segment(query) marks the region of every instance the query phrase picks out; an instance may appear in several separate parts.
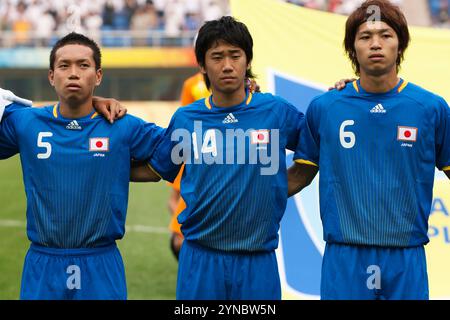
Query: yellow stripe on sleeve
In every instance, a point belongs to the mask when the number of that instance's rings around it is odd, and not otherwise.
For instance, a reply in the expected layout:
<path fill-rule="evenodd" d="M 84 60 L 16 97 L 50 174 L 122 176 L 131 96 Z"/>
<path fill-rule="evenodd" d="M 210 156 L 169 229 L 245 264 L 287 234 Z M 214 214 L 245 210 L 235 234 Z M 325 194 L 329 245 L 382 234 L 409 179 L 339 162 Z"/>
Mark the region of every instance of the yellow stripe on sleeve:
<path fill-rule="evenodd" d="M 295 162 L 301 164 L 305 164 L 314 166 L 319 167 L 316 163 L 306 160 L 301 159 L 297 159 L 296 161 L 295 159 Z"/>
<path fill-rule="evenodd" d="M 156 174 L 159 178 L 163 179 L 159 173 L 147 162 L 146 165 L 147 163 L 148 168 Z"/>

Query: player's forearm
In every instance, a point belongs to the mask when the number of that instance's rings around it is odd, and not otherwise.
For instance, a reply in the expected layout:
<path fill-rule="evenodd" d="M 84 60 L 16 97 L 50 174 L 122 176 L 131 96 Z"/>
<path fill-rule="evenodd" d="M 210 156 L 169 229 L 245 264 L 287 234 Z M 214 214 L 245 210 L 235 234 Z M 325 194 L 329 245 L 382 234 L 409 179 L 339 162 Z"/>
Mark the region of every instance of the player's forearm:
<path fill-rule="evenodd" d="M 138 162 L 132 161 L 131 164 L 130 177 L 130 181 L 135 182 L 158 182 L 161 178 L 149 167 L 147 163 L 143 162 Z"/>
<path fill-rule="evenodd" d="M 168 203 L 168 207 L 171 214 L 174 214 L 179 202 L 180 198 L 180 192 L 172 188 Z"/>
<path fill-rule="evenodd" d="M 314 166 L 302 164 L 294 163 L 288 170 L 288 197 L 289 197 L 299 192 L 311 183 L 318 171 L 318 168 Z"/>

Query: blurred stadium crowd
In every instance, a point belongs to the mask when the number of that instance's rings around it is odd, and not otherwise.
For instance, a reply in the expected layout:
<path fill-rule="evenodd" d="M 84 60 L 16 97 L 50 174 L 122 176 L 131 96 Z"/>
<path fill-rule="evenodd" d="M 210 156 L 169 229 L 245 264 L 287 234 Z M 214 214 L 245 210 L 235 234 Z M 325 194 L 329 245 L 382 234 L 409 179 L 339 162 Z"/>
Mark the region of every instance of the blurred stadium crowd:
<path fill-rule="evenodd" d="M 190 46 L 198 28 L 205 21 L 215 19 L 230 12 L 228 0 L 60 0 L 56 1 L 48 0 L 0 0 L 0 46 L 5 47 L 32 46 L 50 46 L 61 36 L 72 30 L 88 34 L 103 46 Z M 440 27 L 450 27 L 450 0 L 391 0 L 401 6 L 411 24 Z M 363 0 L 279 0 L 306 7 L 347 15 L 363 2 Z"/>
<path fill-rule="evenodd" d="M 229 13 L 229 5 L 228 0 L 61 0 L 57 1 L 47 0 L 1 0 L 0 5 L 0 30 L 2 34 L 3 46 L 22 46 L 39 45 L 50 46 L 60 36 L 74 30 L 78 32 L 86 33 L 106 46 L 143 45 L 174 45 L 178 46 L 191 45 L 196 32 L 204 21 L 216 19 L 221 16 Z M 127 43 L 127 38 L 136 40 L 131 43 Z M 188 41 L 181 41 L 187 37 Z"/>

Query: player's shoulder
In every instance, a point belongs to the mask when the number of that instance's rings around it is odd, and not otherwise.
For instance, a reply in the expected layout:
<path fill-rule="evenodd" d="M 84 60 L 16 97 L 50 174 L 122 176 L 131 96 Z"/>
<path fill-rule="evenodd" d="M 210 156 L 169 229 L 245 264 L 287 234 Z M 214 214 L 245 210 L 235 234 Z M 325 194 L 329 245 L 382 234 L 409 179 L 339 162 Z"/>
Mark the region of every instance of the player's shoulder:
<path fill-rule="evenodd" d="M 130 114 L 126 114 L 125 116 L 120 119 L 116 120 L 114 124 L 113 123 L 113 128 L 115 123 L 118 126 L 123 127 L 124 131 L 129 131 L 130 129 L 137 128 L 141 126 L 149 123 L 143 119 L 134 115 Z M 108 120 L 101 116 L 99 119 L 101 120 L 99 121 L 104 121 L 108 122 Z M 152 124 L 154 124 L 155 123 L 150 123 Z"/>
<path fill-rule="evenodd" d="M 348 82 L 343 89 L 339 90 L 334 88 L 323 93 L 313 98 L 310 103 L 308 109 L 310 112 L 329 108 L 333 108 L 333 104 L 342 100 L 350 99 L 358 93 L 355 88 L 355 84 L 352 82 Z"/>
<path fill-rule="evenodd" d="M 426 107 L 438 107 L 447 106 L 445 99 L 441 96 L 426 89 L 414 83 L 408 82 L 404 89 L 402 90 L 401 94 L 409 98 Z"/>
<path fill-rule="evenodd" d="M 34 118 L 38 116 L 45 117 L 45 116 L 49 117 L 53 114 L 52 113 L 53 106 L 35 107 L 29 107 L 29 106 L 17 103 L 13 103 L 7 107 L 6 111 L 12 115 L 10 116 L 16 117 L 21 119 L 28 118 Z"/>
<path fill-rule="evenodd" d="M 253 107 L 261 109 L 264 108 L 268 108 L 276 112 L 278 111 L 293 110 L 297 110 L 297 108 L 291 103 L 282 97 L 268 93 L 256 92 L 252 94 L 250 103 Z"/>
<path fill-rule="evenodd" d="M 181 106 L 175 111 L 174 116 L 181 117 L 179 116 L 184 116 L 201 113 L 208 109 L 207 102 L 206 104 L 207 98 L 203 98 L 198 100 L 197 100 L 185 106 Z"/>

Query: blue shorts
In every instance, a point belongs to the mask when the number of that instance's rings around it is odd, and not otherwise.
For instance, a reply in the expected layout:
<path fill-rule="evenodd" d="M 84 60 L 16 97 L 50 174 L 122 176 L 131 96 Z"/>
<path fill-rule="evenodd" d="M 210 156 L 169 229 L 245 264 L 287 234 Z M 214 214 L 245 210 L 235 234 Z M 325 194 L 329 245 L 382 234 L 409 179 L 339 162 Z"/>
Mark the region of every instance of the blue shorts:
<path fill-rule="evenodd" d="M 116 245 L 98 248 L 74 249 L 54 249 L 31 244 L 25 259 L 22 280 L 20 298 L 26 300 L 99 300 L 126 300 L 127 294 L 124 266 L 122 258 Z"/>
<path fill-rule="evenodd" d="M 372 300 L 376 299 L 403 300 L 427 300 L 429 296 L 428 281 L 425 251 L 423 246 L 406 248 L 395 248 L 368 246 L 359 246 L 327 243 L 323 259 L 321 286 L 321 299 L 328 300 Z"/>
<path fill-rule="evenodd" d="M 275 251 L 258 253 L 230 253 L 208 249 L 185 239 L 180 252 L 178 276 L 176 295 L 177 300 L 281 300 L 281 288 Z"/>

